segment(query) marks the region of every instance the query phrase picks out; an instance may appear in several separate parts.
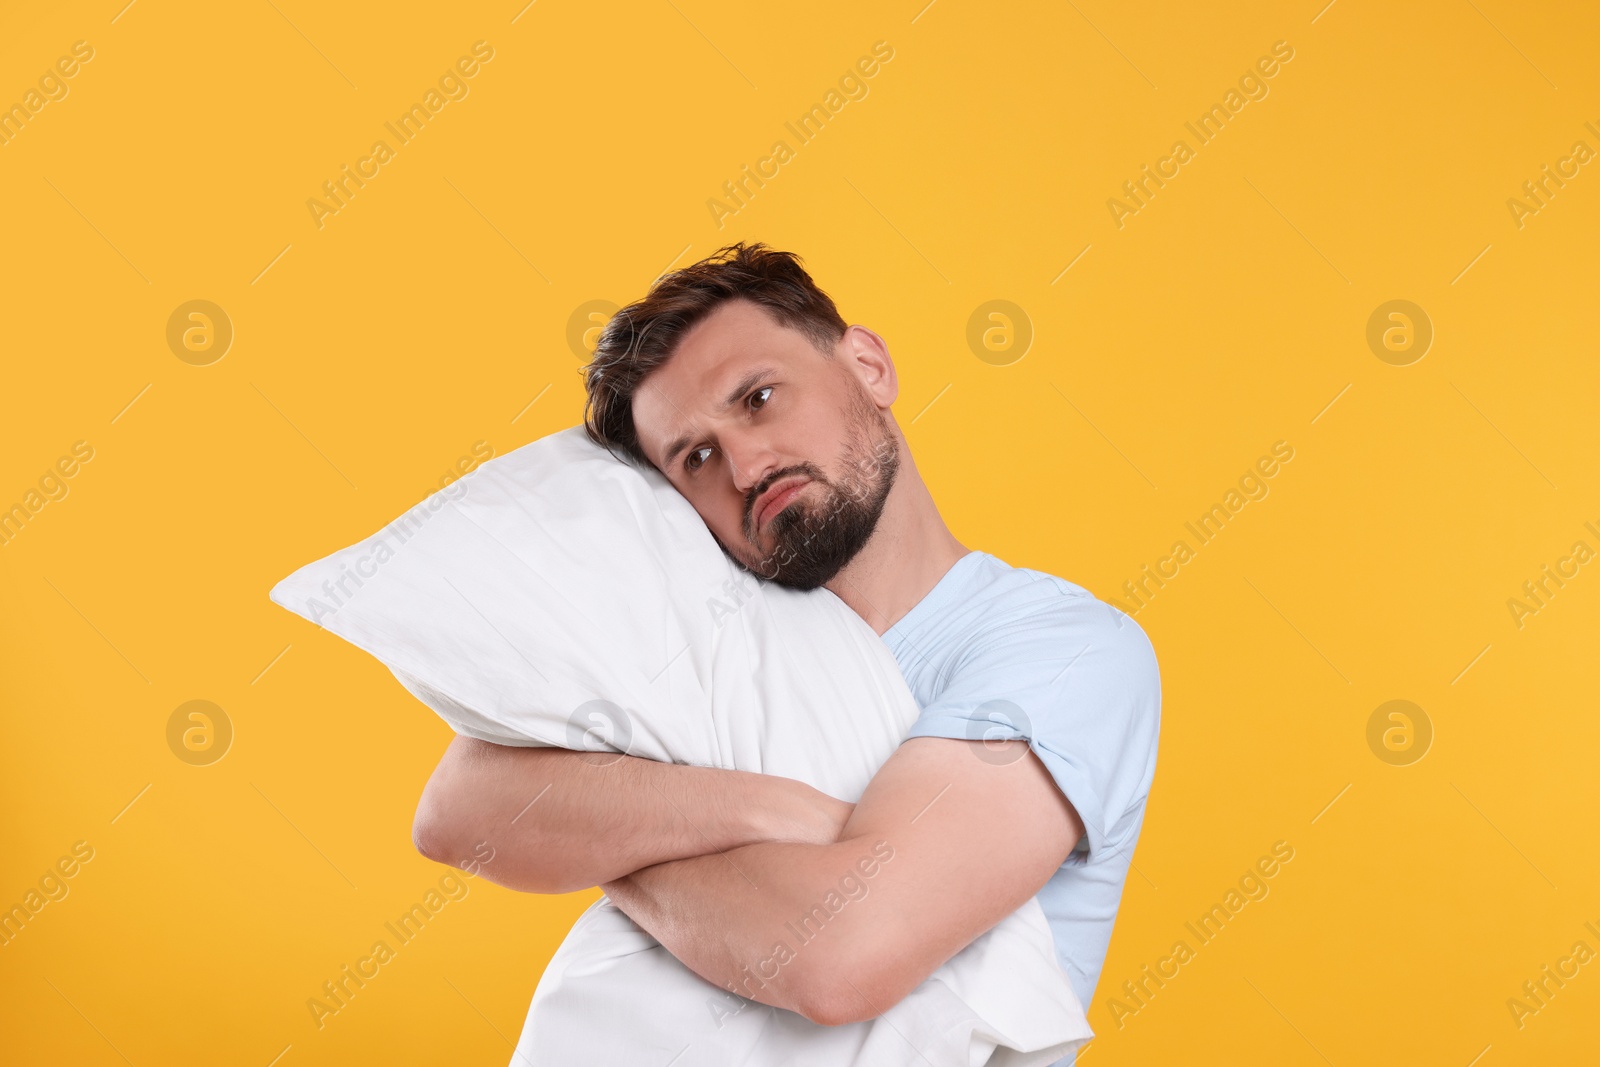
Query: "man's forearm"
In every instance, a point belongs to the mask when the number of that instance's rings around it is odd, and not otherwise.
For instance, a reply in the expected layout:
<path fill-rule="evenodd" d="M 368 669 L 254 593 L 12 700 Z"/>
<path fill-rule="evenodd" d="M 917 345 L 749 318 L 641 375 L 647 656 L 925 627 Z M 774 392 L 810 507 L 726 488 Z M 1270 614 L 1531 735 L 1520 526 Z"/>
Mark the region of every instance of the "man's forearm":
<path fill-rule="evenodd" d="M 769 839 L 831 839 L 850 808 L 792 780 L 741 772 L 666 764 L 634 757 L 548 748 L 512 748 L 460 737 L 453 741 L 423 793 L 414 830 L 416 845 L 428 857 L 454 865 L 485 841 L 494 849 L 495 860 L 480 867 L 484 877 L 515 890 L 549 893 L 569 892 L 603 883 L 656 863 L 713 853 Z"/>
<path fill-rule="evenodd" d="M 1039 758 L 1021 741 L 996 745 L 936 738 L 906 740 L 874 777 L 835 843 L 822 845 L 758 843 L 720 854 L 664 863 L 603 886 L 611 900 L 696 974 L 753 1000 L 796 1011 L 813 1021 L 832 1025 L 875 1017 L 899 1002 L 943 963 L 1034 895 L 1059 868 L 1084 832 L 1081 822 Z"/>
<path fill-rule="evenodd" d="M 855 838 L 829 845 L 766 842 L 651 867 L 602 886 L 611 900 L 700 977 L 752 1000 L 798 1012 L 813 1021 L 830 1024 L 876 1015 L 890 1004 L 872 1005 L 865 990 L 836 979 L 868 970 L 875 945 L 902 939 L 907 918 L 894 907 L 872 907 L 869 899 L 874 887 L 892 880 L 882 874 L 895 854 L 888 841 Z"/>

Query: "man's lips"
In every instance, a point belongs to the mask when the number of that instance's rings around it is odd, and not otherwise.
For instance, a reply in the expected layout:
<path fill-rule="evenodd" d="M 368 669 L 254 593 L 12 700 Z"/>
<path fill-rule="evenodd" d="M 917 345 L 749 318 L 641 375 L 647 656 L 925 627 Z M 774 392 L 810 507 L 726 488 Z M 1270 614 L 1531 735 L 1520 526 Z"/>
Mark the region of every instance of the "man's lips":
<path fill-rule="evenodd" d="M 758 500 L 754 509 L 755 525 L 758 530 L 765 525 L 769 516 L 777 514 L 809 482 L 804 476 L 782 480 L 771 488 Z"/>

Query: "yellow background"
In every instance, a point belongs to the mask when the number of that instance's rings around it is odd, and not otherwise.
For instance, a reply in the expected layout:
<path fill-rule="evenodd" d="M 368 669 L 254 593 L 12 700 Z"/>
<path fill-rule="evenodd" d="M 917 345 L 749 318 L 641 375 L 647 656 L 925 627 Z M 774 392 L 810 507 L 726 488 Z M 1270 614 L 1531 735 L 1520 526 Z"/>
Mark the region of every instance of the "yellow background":
<path fill-rule="evenodd" d="M 449 732 L 374 660 L 267 601 L 267 590 L 296 567 L 370 533 L 429 491 L 480 440 L 501 453 L 579 420 L 582 393 L 568 319 L 586 301 L 636 299 L 661 272 L 743 237 L 798 251 L 847 317 L 886 336 L 902 377 L 897 416 L 951 526 L 966 543 L 1114 596 L 1281 439 L 1295 458 L 1138 613 L 1163 667 L 1164 731 L 1147 821 L 1095 1002 L 1087 1063 L 1502 1064 L 1584 1063 L 1600 1038 L 1600 964 L 1590 962 L 1519 1028 L 1506 1002 L 1600 926 L 1595 705 L 1600 564 L 1589 563 L 1519 629 L 1506 602 L 1600 525 L 1595 340 L 1600 164 L 1591 162 L 1519 229 L 1506 202 L 1600 124 L 1599 17 L 1591 4 L 1427 4 L 1028 4 L 759 5 L 671 0 L 612 6 L 545 0 L 358 10 L 294 0 L 104 3 L 9 5 L 0 31 L 0 104 L 18 100 L 79 40 L 95 55 L 0 153 L 0 336 L 6 400 L 0 426 L 0 507 L 19 502 L 77 440 L 96 453 L 0 553 L 5 838 L 0 848 L 0 907 L 14 904 L 80 839 L 96 854 L 0 955 L 0 1035 L 6 1063 L 506 1063 L 542 965 L 592 895 L 519 896 L 478 879 L 319 1031 L 305 1004 L 446 873 L 411 848 L 413 806 Z M 480 39 L 494 60 L 320 230 L 306 205 Z M 1280 839 L 1296 854 L 1227 928 L 1119 1028 L 1109 1002 Z M 1282 39 L 1295 57 L 1120 230 L 1105 204 Z M 1419 363 L 1389 366 L 1366 346 L 1367 317 L 1393 298 L 1425 308 L 1436 337 Z M 193 367 L 167 348 L 167 318 L 193 298 L 221 305 L 236 335 L 221 361 Z M 187 766 L 165 740 L 172 710 L 195 698 L 223 707 L 236 735 L 219 763 Z M 1421 761 L 1394 767 L 1367 747 L 1368 717 L 1393 698 L 1420 705 L 1435 734 Z M 997 367 L 967 346 L 968 317 L 995 298 L 1023 308 L 1035 335 L 1024 358 Z M 881 39 L 895 53 L 809 145 L 785 130 Z M 795 156 L 719 230 L 706 203 L 782 138 Z"/>

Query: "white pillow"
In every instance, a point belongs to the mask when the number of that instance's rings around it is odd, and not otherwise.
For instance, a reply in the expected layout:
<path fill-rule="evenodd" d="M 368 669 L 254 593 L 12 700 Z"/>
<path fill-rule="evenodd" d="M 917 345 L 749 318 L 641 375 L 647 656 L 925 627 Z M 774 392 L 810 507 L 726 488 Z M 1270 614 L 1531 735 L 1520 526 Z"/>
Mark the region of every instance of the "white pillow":
<path fill-rule="evenodd" d="M 873 630 L 830 591 L 799 592 L 759 581 L 725 556 L 696 512 L 657 470 L 609 455 L 576 425 L 489 461 L 372 536 L 295 572 L 272 589 L 272 599 L 373 654 L 459 733 L 497 743 L 620 751 L 652 759 L 785 775 L 852 803 L 903 738 L 918 712 L 891 652 Z M 752 1004 L 730 1017 L 723 993 L 696 976 L 603 898 L 580 919 L 541 980 L 518 1051 L 517 1063 L 638 1062 L 644 1050 L 698 1045 L 698 1062 L 717 1063 L 735 1053 L 750 1064 L 926 1062 L 989 1063 L 1048 1064 L 1092 1036 L 1082 1010 L 1057 962 L 1043 913 L 1033 900 L 965 949 L 883 1018 L 843 1027 L 819 1027 L 792 1013 Z"/>

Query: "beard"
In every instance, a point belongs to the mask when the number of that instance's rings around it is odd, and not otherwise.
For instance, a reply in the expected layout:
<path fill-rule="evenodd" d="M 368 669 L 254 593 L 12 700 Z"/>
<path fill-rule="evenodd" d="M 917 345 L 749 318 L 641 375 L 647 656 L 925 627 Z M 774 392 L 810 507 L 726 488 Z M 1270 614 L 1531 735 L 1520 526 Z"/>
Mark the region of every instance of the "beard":
<path fill-rule="evenodd" d="M 844 473 L 837 482 L 828 478 L 812 463 L 803 463 L 771 473 L 747 497 L 743 530 L 748 544 L 757 544 L 752 507 L 759 496 L 780 479 L 798 475 L 806 476 L 821 490 L 815 503 L 808 505 L 797 499 L 784 507 L 768 524 L 773 545 L 766 553 L 754 559 L 732 558 L 761 578 L 796 590 L 812 590 L 827 584 L 865 546 L 877 526 L 898 470 L 898 449 L 886 418 L 859 391 L 852 407 L 851 427 L 841 457 Z"/>

